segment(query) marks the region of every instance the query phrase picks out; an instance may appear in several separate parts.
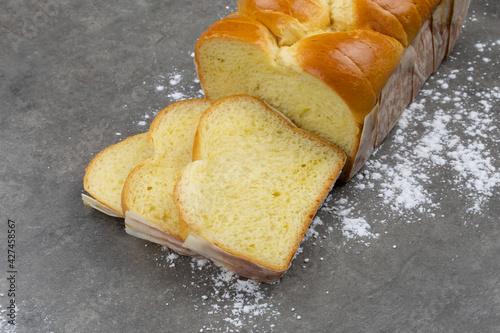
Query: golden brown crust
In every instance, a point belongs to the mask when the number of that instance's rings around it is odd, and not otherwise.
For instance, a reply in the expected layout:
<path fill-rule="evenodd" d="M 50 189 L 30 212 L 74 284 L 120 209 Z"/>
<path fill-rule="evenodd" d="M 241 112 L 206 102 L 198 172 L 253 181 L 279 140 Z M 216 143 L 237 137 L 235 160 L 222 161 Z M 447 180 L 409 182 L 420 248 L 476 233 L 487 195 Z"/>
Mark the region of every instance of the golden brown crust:
<path fill-rule="evenodd" d="M 299 66 L 306 72 L 318 78 L 328 85 L 343 98 L 352 110 L 359 124 L 363 123 L 364 118 L 372 109 L 376 102 L 378 95 L 392 72 L 396 68 L 404 50 L 401 44 L 392 38 L 370 30 L 354 30 L 354 31 L 317 34 L 302 39 L 293 46 Z M 207 39 L 222 37 L 244 41 L 255 45 L 272 54 L 272 45 L 276 46 L 274 42 L 270 42 L 270 33 L 260 22 L 243 15 L 232 15 L 215 23 L 200 38 L 196 46 L 197 51 Z M 202 85 L 204 84 L 204 76 L 203 69 L 200 69 L 199 74 Z"/>
<path fill-rule="evenodd" d="M 263 24 L 252 18 L 244 15 L 232 14 L 212 24 L 199 38 L 195 46 L 195 63 L 201 84 L 205 91 L 206 98 L 213 101 L 215 99 L 211 94 L 210 89 L 206 89 L 205 82 L 206 84 L 204 69 L 199 66 L 200 62 L 199 56 L 200 50 L 205 42 L 214 39 L 222 38 L 232 40 L 243 41 L 260 49 L 267 54 L 273 54 L 277 52 L 277 46 L 275 38 L 272 34 Z"/>
<path fill-rule="evenodd" d="M 300 23 L 307 23 L 313 21 L 327 21 L 323 18 L 328 16 L 326 2 L 319 0 L 239 0 L 237 5 L 239 13 L 246 14 L 252 16 L 254 13 L 259 11 L 264 12 L 269 11 L 284 14 L 297 19 Z"/>
<path fill-rule="evenodd" d="M 320 79 L 331 87 L 349 106 L 359 124 L 363 124 L 364 118 L 375 106 L 378 95 L 390 76 L 397 66 L 404 50 L 400 43 L 393 39 L 379 33 L 368 30 L 356 30 L 352 31 L 328 33 L 310 36 L 298 42 L 296 46 L 296 57 L 303 70 Z"/>
<path fill-rule="evenodd" d="M 394 38 L 401 42 L 406 48 L 417 34 L 424 21 L 428 18 L 434 9 L 442 0 L 352 0 L 352 9 L 351 16 L 343 18 L 349 22 L 349 30 L 362 29 L 370 29 Z M 330 17 L 330 11 L 335 9 L 328 8 L 327 2 L 319 0 L 239 0 L 238 5 L 238 12 L 252 17 L 264 24 L 277 36 L 281 38 L 288 31 L 295 34 L 295 40 L 284 44 L 289 45 L 313 31 L 326 31 L 331 26 Z"/>
<path fill-rule="evenodd" d="M 220 38 L 231 38 L 244 40 L 261 48 L 265 51 L 269 51 L 270 47 L 270 44 L 276 44 L 273 36 L 266 27 L 256 20 L 248 16 L 235 14 L 233 14 L 216 22 L 209 27 L 198 39 L 197 46 L 202 43 L 207 39 L 219 37 Z M 195 61 L 196 59 L 196 53 L 195 55 Z"/>
<path fill-rule="evenodd" d="M 254 18 L 262 23 L 280 39 L 280 45 L 290 45 L 310 32 L 327 29 L 330 24 L 330 20 L 329 9 L 325 1 L 316 0 L 238 0 L 238 12 Z"/>
<path fill-rule="evenodd" d="M 355 28 L 366 29 L 371 29 L 395 38 L 402 43 L 405 47 L 409 45 L 420 29 L 423 23 L 431 13 L 433 9 L 441 0 L 357 0 L 354 2 L 356 17 Z"/>
<path fill-rule="evenodd" d="M 337 32 L 312 35 L 301 40 L 290 48 L 290 52 L 298 64 L 298 69 L 313 75 L 332 88 L 348 105 L 359 127 L 358 142 L 360 139 L 364 118 L 375 107 L 380 92 L 389 77 L 398 64 L 404 50 L 401 44 L 395 39 L 370 30 L 356 30 L 347 32 Z M 237 30 L 233 20 L 245 21 L 247 25 L 261 26 L 250 29 L 265 35 L 258 39 L 254 36 L 251 40 L 268 40 L 269 31 L 258 21 L 239 15 L 233 15 L 217 22 L 215 31 L 224 31 L 223 37 L 245 42 L 252 46 L 252 42 L 246 39 L 248 32 Z M 220 35 L 210 28 L 197 43 L 197 55 L 205 41 L 213 37 L 218 39 Z M 346 168 L 341 177 L 341 181 L 346 181 L 355 158 L 354 154 L 347 159 Z M 206 85 L 204 69 L 199 67 L 198 71 L 201 83 L 206 90 L 207 98 L 213 98 L 210 94 L 211 90 Z M 274 55 L 272 47 L 268 45 L 263 49 L 272 59 Z M 196 146 L 195 147 L 193 156 L 199 160 Z"/>

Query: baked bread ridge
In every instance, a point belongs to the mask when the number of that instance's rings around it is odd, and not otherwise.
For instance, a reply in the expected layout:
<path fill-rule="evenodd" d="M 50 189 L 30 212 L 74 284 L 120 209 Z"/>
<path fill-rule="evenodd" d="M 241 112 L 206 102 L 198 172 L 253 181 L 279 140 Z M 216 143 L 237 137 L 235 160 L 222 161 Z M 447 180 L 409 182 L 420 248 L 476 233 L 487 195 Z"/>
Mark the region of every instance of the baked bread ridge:
<path fill-rule="evenodd" d="M 274 0 L 259 1 L 251 0 L 239 0 L 237 5 L 238 13 L 247 15 L 256 19 L 264 24 L 276 37 L 280 46 L 287 45 L 291 45 L 298 40 L 312 33 L 324 31 L 330 26 L 330 12 L 327 1 L 321 0 L 302 0 L 296 1 Z"/>
<path fill-rule="evenodd" d="M 340 180 L 346 181 L 355 158 L 359 144 L 365 116 L 375 107 L 379 91 L 399 62 L 403 49 L 399 43 L 391 38 L 376 32 L 359 30 L 347 32 L 340 32 L 308 36 L 290 47 L 279 48 L 269 31 L 259 22 L 249 17 L 241 15 L 231 15 L 219 21 L 202 34 L 196 45 L 195 59 L 200 80 L 207 97 L 214 101 L 220 98 L 237 94 L 248 94 L 258 97 L 282 112 L 298 126 L 317 135 L 341 148 L 349 156 Z M 254 26 L 249 30 L 260 33 L 248 39 L 248 32 L 239 30 L 241 22 L 245 22 L 245 27 Z M 388 55 L 379 62 L 375 51 Z"/>
<path fill-rule="evenodd" d="M 312 134 L 296 127 L 284 116 L 269 107 L 259 99 L 246 95 L 238 95 L 224 98 L 214 103 L 202 116 L 196 133 L 193 152 L 197 152 L 193 162 L 184 168 L 174 189 L 174 200 L 179 211 L 181 224 L 186 223 L 190 240 L 197 236 L 212 244 L 211 251 L 203 250 L 204 246 L 195 247 L 195 251 L 223 264 L 230 269 L 250 278 L 274 279 L 286 271 L 314 215 L 336 180 L 345 161 L 345 155 L 340 149 Z M 225 262 L 211 252 L 214 248 L 224 258 Z M 255 267 L 265 267 L 266 274 Z M 242 259 L 248 271 L 242 270 Z M 188 241 L 184 246 L 191 247 L 192 242 Z"/>
<path fill-rule="evenodd" d="M 238 0 L 238 12 L 252 17 L 263 23 L 277 37 L 279 45 L 291 45 L 307 35 L 324 32 L 339 31 L 346 31 L 360 29 L 371 30 L 379 32 L 396 39 L 405 47 L 409 45 L 418 32 L 421 26 L 441 0 L 264 0 Z"/>
<path fill-rule="evenodd" d="M 152 122 L 148 133 L 154 149 L 154 155 L 136 166 L 130 173 L 125 182 L 122 193 L 122 203 L 123 211 L 127 212 L 125 221 L 127 233 L 136 235 L 154 230 L 150 228 L 139 229 L 141 223 L 148 227 L 154 227 L 167 235 L 179 239 L 178 243 L 183 243 L 179 230 L 178 213 L 173 201 L 172 194 L 180 170 L 191 161 L 194 136 L 201 115 L 211 104 L 207 99 L 192 99 L 174 103 L 168 106 L 159 113 Z"/>
<path fill-rule="evenodd" d="M 108 215 L 115 217 L 124 217 L 121 204 L 121 194 L 125 180 L 134 167 L 140 163 L 153 155 L 153 148 L 147 133 L 143 133 L 129 137 L 118 143 L 104 149 L 93 158 L 87 167 L 83 181 L 85 190 L 90 196 L 82 194 L 82 198 L 85 204 Z"/>

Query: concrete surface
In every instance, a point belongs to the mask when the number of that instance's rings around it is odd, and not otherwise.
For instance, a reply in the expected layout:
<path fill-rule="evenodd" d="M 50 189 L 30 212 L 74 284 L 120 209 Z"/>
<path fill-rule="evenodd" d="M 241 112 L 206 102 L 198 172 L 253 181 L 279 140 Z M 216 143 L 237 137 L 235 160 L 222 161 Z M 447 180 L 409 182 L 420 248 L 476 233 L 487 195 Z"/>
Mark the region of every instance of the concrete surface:
<path fill-rule="evenodd" d="M 500 37 L 499 2 L 494 0 L 473 0 L 466 24 L 454 52 L 427 84 L 399 126 L 395 128 L 360 175 L 347 185 L 335 188 L 315 221 L 313 236 L 308 237 L 288 273 L 278 284 L 256 285 L 229 275 L 214 265 L 177 256 L 159 246 L 126 235 L 121 219 L 110 218 L 81 204 L 83 170 L 96 152 L 130 135 L 146 131 L 153 115 L 183 94 L 188 98 L 200 95 L 191 56 L 196 39 L 211 23 L 235 10 L 236 0 L 185 1 L 177 0 L 98 1 L 43 0 L 39 1 L 2 1 L 0 8 L 0 229 L 1 267 L 0 292 L 1 330 L 7 332 L 231 332 L 500 332 L 500 226 L 498 121 L 500 109 L 499 73 Z M 8 219 L 15 221 L 15 262 L 8 263 Z M 8 324 L 8 313 L 15 313 L 15 326 Z M 8 308 L 12 298 L 16 304 L 15 311 Z M 428 156 L 418 148 L 423 146 L 430 149 Z"/>

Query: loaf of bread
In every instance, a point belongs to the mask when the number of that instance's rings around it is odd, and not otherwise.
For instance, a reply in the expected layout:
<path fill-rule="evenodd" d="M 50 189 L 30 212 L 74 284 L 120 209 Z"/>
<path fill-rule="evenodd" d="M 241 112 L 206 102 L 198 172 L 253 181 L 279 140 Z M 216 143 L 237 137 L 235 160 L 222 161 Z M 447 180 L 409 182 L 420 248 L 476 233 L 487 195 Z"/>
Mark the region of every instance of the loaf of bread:
<path fill-rule="evenodd" d="M 193 161 L 182 171 L 174 191 L 174 199 L 179 212 L 183 237 L 187 237 L 185 246 L 220 263 L 240 275 L 260 281 L 270 281 L 280 277 L 287 269 L 316 211 L 339 175 L 345 161 L 345 154 L 338 148 L 310 133 L 296 127 L 280 113 L 254 97 L 242 95 L 224 98 L 214 103 L 203 115 L 197 128 L 193 151 Z"/>
<path fill-rule="evenodd" d="M 239 0 L 238 12 L 213 24 L 199 39 L 196 45 L 195 58 L 199 77 L 207 98 L 214 101 L 223 97 L 238 94 L 249 94 L 260 98 L 286 115 L 297 125 L 340 147 L 347 155 L 347 162 L 340 179 L 346 182 L 359 170 L 375 148 L 387 135 L 423 83 L 452 48 L 467 12 L 469 0 L 334 0 L 329 2 L 321 0 L 266 0 Z"/>
<path fill-rule="evenodd" d="M 173 201 L 173 189 L 181 169 L 187 165 L 192 159 L 192 151 L 195 132 L 202 113 L 212 104 L 207 99 L 193 99 L 178 102 L 170 105 L 164 109 L 156 116 L 151 125 L 148 133 L 154 150 L 154 155 L 138 165 L 129 173 L 123 186 L 121 203 L 126 216 L 125 220 L 126 230 L 129 234 L 161 244 L 175 250 L 180 253 L 188 255 L 196 254 L 182 247 L 183 239 L 179 229 L 179 220 L 178 213 Z"/>
<path fill-rule="evenodd" d="M 82 194 L 82 198 L 85 204 L 111 216 L 118 217 L 125 217 L 122 210 L 121 197 L 123 186 L 128 175 L 139 163 L 153 156 L 153 148 L 147 133 L 143 133 L 128 138 L 120 142 L 105 149 L 95 156 L 86 169 L 84 180 L 84 188 L 89 195 Z"/>
<path fill-rule="evenodd" d="M 155 119 L 148 133 L 132 137 L 101 152 L 88 166 L 83 185 L 91 197 L 83 195 L 85 203 L 114 216 L 125 216 L 126 230 L 129 234 L 161 244 L 187 255 L 203 255 L 244 277 L 267 282 L 277 279 L 286 271 L 317 209 L 338 177 L 344 182 L 352 178 L 387 135 L 426 80 L 453 48 L 467 13 L 469 0 L 239 0 L 237 13 L 216 22 L 199 38 L 195 50 L 195 62 L 201 84 L 207 98 L 178 102 L 164 109 Z"/>

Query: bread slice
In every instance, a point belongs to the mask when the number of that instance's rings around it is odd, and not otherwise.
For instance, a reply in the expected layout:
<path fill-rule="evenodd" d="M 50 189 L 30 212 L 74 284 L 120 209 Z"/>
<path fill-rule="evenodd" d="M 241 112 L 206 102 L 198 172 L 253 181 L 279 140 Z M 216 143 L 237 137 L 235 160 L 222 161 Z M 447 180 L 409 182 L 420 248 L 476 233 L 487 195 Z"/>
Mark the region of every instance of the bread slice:
<path fill-rule="evenodd" d="M 403 52 L 403 46 L 395 39 L 370 30 L 359 30 L 311 35 L 300 40 L 290 47 L 278 47 L 275 37 L 263 24 L 248 16 L 242 15 L 232 15 L 215 23 L 201 36 L 196 45 L 195 59 L 201 84 L 208 98 L 214 101 L 223 97 L 238 94 L 248 94 L 259 98 L 282 112 L 299 127 L 315 134 L 341 148 L 346 154 L 348 158 L 341 180 L 347 182 L 359 147 L 365 118 L 376 107 L 381 89 L 397 66 Z"/>
<path fill-rule="evenodd" d="M 260 281 L 268 281 L 280 277 L 287 269 L 316 211 L 336 180 L 345 162 L 345 155 L 340 149 L 312 134 L 296 127 L 280 113 L 254 97 L 241 95 L 228 97 L 215 102 L 202 117 L 196 133 L 193 151 L 193 162 L 183 169 L 174 190 L 174 199 L 181 218 L 181 228 L 185 236 L 189 235 L 183 245 L 224 265 L 238 274 Z"/>
<path fill-rule="evenodd" d="M 122 193 L 122 206 L 126 216 L 125 224 L 127 233 L 161 244 L 184 254 L 194 255 L 192 251 L 186 251 L 182 246 L 183 241 L 179 229 L 179 220 L 178 213 L 173 201 L 173 189 L 181 169 L 191 161 L 194 136 L 201 114 L 212 104 L 206 99 L 193 99 L 174 103 L 164 109 L 156 116 L 151 125 L 148 133 L 154 148 L 154 156 L 137 165 L 130 173 L 125 182 Z"/>
<path fill-rule="evenodd" d="M 124 183 L 126 178 L 133 168 L 143 161 L 153 156 L 153 148 L 147 133 L 144 133 L 129 137 L 122 141 L 105 149 L 95 156 L 86 169 L 84 180 L 84 189 L 91 195 L 82 194 L 82 198 L 85 204 L 111 216 L 120 217 L 124 217 L 121 202 L 121 195 Z"/>

